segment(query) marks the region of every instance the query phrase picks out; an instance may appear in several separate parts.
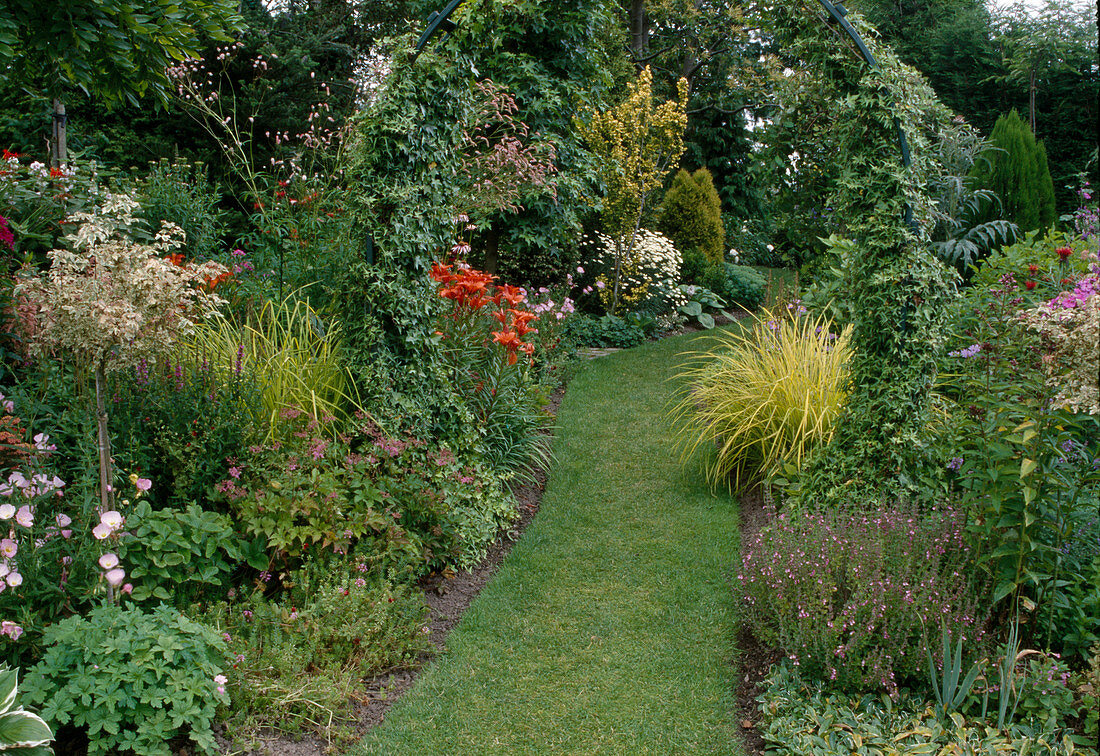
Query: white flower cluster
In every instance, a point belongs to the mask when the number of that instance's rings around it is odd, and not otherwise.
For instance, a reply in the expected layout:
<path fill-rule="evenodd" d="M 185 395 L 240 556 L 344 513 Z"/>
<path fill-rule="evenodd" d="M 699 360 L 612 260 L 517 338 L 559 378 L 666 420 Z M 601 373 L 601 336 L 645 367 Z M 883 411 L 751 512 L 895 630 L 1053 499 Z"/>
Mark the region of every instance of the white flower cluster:
<path fill-rule="evenodd" d="M 619 285 L 620 301 L 634 307 L 659 301 L 664 308 L 672 309 L 686 303 L 687 299 L 678 288 L 682 258 L 671 239 L 657 232 L 641 228 L 635 237 L 633 249 L 629 249 L 630 239 L 621 239 L 618 247 L 623 256 L 619 270 Z M 586 244 L 596 266 L 608 272 L 597 279 L 605 285 L 599 289 L 601 298 L 608 307 L 613 297 L 617 242 L 610 236 L 597 232 Z"/>

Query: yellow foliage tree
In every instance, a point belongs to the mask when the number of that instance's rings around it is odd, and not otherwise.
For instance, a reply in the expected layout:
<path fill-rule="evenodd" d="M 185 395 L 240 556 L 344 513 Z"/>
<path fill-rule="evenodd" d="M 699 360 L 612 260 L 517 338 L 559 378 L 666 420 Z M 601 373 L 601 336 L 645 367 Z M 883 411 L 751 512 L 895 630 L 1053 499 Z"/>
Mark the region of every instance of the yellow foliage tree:
<path fill-rule="evenodd" d="M 619 302 L 620 273 L 623 260 L 628 259 L 633 250 L 650 194 L 660 187 L 671 166 L 684 152 L 683 136 L 687 123 L 686 107 L 688 96 L 687 80 L 681 78 L 678 84 L 678 99 L 654 105 L 651 72 L 647 66 L 629 86 L 626 98 L 611 109 L 591 113 L 587 121 L 577 121 L 578 131 L 597 159 L 599 175 L 605 188 L 602 216 L 605 230 L 615 241 L 615 260 L 611 313 L 615 312 Z"/>

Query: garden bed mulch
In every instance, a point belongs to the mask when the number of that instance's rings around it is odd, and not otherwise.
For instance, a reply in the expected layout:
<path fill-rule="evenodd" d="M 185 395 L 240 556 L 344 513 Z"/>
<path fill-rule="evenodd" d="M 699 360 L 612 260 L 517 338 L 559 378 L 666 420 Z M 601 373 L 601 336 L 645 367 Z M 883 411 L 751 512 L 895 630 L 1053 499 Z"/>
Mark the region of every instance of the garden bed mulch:
<path fill-rule="evenodd" d="M 365 681 L 354 710 L 354 722 L 349 729 L 356 739 L 363 737 L 370 729 L 382 722 L 390 708 L 413 685 L 420 673 L 446 646 L 446 638 L 473 601 L 490 579 L 537 514 L 546 482 L 545 472 L 538 472 L 533 482 L 515 490 L 519 517 L 512 527 L 491 546 L 485 558 L 474 569 L 451 575 L 432 574 L 420 583 L 429 612 L 430 639 L 437 652 L 421 657 L 418 667 L 391 671 Z M 316 736 L 295 740 L 273 731 L 261 734 L 256 750 L 242 752 L 248 756 L 317 756 L 339 752 L 340 747 Z M 551 416 L 555 416 L 564 394 L 564 388 L 560 388 L 552 394 L 547 410 Z M 232 748 L 229 740 L 219 737 L 222 754 L 242 754 Z M 180 749 L 177 756 L 191 756 L 186 749 Z"/>
<path fill-rule="evenodd" d="M 738 727 L 746 753 L 752 756 L 764 756 L 766 744 L 761 734 L 762 717 L 755 699 L 764 692 L 762 684 L 772 664 L 778 662 L 782 655 L 778 649 L 763 644 L 743 625 L 736 636 L 737 658 L 734 662 L 738 674 L 736 689 Z M 757 487 L 741 496 L 739 509 L 742 548 L 767 522 L 768 516 L 761 488 Z"/>

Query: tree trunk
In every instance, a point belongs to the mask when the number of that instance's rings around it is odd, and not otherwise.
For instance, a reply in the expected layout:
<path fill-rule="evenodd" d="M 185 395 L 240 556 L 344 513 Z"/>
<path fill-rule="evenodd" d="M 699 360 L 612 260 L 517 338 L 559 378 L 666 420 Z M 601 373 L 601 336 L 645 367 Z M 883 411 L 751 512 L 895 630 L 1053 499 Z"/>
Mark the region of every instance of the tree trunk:
<path fill-rule="evenodd" d="M 113 501 L 110 440 L 108 430 L 108 415 L 106 410 L 105 395 L 106 388 L 105 367 L 106 357 L 102 357 L 96 364 L 95 373 L 96 406 L 98 437 L 98 448 L 100 472 L 100 494 L 101 498 L 100 513 L 113 509 Z"/>
<path fill-rule="evenodd" d="M 67 163 L 67 153 L 66 134 L 67 118 L 65 105 L 60 98 L 54 98 L 53 103 L 54 107 L 50 149 L 50 162 L 52 168 L 60 168 L 62 164 Z"/>
<path fill-rule="evenodd" d="M 1037 77 L 1034 68 L 1029 75 L 1029 122 L 1032 133 L 1036 136 L 1035 109 L 1037 82 L 1036 81 Z"/>
<path fill-rule="evenodd" d="M 644 57 L 648 48 L 648 29 L 645 20 L 645 0 L 631 0 L 629 15 L 630 48 L 632 56 L 636 64 L 640 66 L 640 62 Z"/>

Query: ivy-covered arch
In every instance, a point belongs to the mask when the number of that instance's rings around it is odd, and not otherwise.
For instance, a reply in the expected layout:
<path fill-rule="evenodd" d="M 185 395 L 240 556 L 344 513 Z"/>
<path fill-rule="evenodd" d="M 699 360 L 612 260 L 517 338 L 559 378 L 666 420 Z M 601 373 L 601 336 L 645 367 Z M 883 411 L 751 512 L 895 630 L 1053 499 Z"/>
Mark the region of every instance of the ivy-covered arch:
<path fill-rule="evenodd" d="M 935 376 L 946 301 L 953 291 L 953 274 L 934 256 L 921 223 L 928 216 L 928 200 L 922 189 L 928 159 L 921 154 L 932 122 L 951 117 L 922 78 L 886 50 L 876 56 L 843 7 L 828 0 L 765 0 L 763 5 L 779 47 L 804 63 L 819 84 L 807 91 L 820 102 L 829 101 L 831 119 L 813 120 L 796 137 L 805 145 L 819 140 L 837 167 L 826 183 L 830 205 L 844 226 L 827 242 L 833 277 L 809 296 L 806 303 L 854 326 L 852 361 L 847 409 L 830 443 L 805 466 L 796 491 L 805 502 L 842 504 L 877 499 L 907 499 L 929 489 L 928 480 L 938 475 L 928 436 L 932 384 Z M 418 55 L 435 33 L 454 29 L 450 16 L 464 0 L 451 0 L 433 16 L 415 48 Z M 911 159 L 909 134 L 918 148 L 917 160 Z"/>

